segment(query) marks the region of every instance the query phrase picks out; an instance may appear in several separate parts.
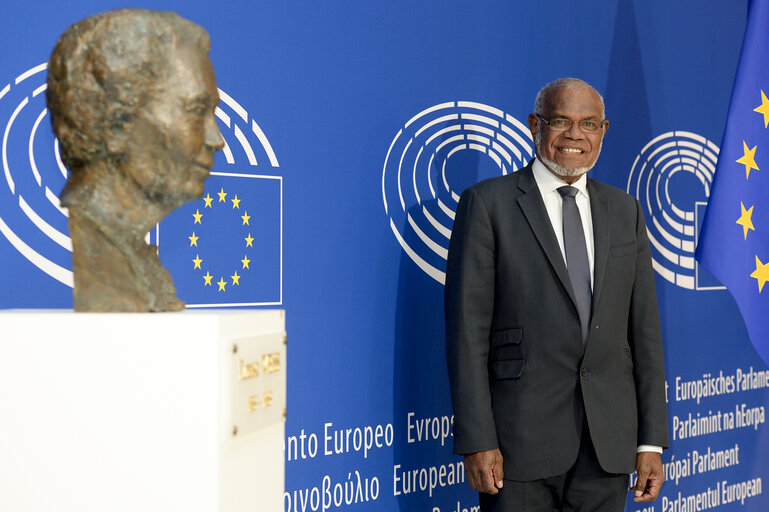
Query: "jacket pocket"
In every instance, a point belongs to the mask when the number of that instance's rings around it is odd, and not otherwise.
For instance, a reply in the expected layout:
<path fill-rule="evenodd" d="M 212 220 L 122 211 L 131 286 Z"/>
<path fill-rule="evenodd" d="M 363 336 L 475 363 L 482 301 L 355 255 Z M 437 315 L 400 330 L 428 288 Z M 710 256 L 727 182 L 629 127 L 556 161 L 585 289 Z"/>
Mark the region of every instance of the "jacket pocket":
<path fill-rule="evenodd" d="M 521 328 L 512 328 L 498 331 L 492 334 L 491 341 L 490 368 L 490 376 L 492 380 L 516 379 L 521 376 L 525 363 L 525 354 L 524 347 L 522 343 L 523 333 Z"/>

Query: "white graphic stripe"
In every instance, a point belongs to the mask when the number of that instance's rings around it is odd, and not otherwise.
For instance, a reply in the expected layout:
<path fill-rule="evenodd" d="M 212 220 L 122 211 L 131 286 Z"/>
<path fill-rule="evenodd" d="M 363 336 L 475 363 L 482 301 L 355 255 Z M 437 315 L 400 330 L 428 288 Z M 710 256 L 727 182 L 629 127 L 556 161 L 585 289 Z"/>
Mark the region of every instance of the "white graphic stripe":
<path fill-rule="evenodd" d="M 9 119 L 4 132 L 2 144 L 2 159 L 3 167 L 6 179 L 12 194 L 15 194 L 15 184 L 11 176 L 7 156 L 7 143 L 9 134 L 12 126 L 16 118 L 20 112 L 28 102 L 28 97 L 25 97 L 16 108 Z"/>
<path fill-rule="evenodd" d="M 218 89 L 220 100 L 231 108 L 242 118 L 244 122 L 248 123 L 248 115 L 244 108 L 236 101 L 221 89 Z"/>
<path fill-rule="evenodd" d="M 441 271 L 429 264 L 423 259 L 407 244 L 398 231 L 393 222 L 390 218 L 390 226 L 396 238 L 404 250 L 409 256 L 424 272 L 437 281 L 442 284 L 445 284 L 445 272 Z"/>
<path fill-rule="evenodd" d="M 466 136 L 467 140 L 472 140 L 487 145 L 487 146 L 491 144 L 491 141 L 486 137 L 478 135 L 473 134 L 469 134 L 467 135 Z"/>
<path fill-rule="evenodd" d="M 243 133 L 240 129 L 238 125 L 235 125 L 234 130 L 236 138 L 238 139 L 245 152 L 249 162 L 253 166 L 257 166 L 257 162 L 252 148 L 250 144 Z"/>
<path fill-rule="evenodd" d="M 47 69 L 47 61 L 35 67 L 30 69 L 18 76 L 15 80 L 15 84 L 17 85 L 24 80 L 30 76 L 46 69 Z"/>
<path fill-rule="evenodd" d="M 405 124 L 404 128 L 408 128 L 409 125 L 417 119 L 432 112 L 446 108 L 454 107 L 454 102 L 447 102 L 445 103 L 439 104 L 428 108 L 419 113 L 414 116 Z"/>
<path fill-rule="evenodd" d="M 440 130 L 432 135 L 425 143 L 425 145 L 429 145 L 438 137 L 450 132 L 457 131 L 461 130 L 461 125 L 453 125 Z M 439 147 L 436 151 L 440 149 Z"/>
<path fill-rule="evenodd" d="M 256 135 L 263 147 L 263 148 L 267 154 L 271 164 L 274 167 L 280 167 L 274 151 L 269 141 L 261 129 L 258 125 L 255 120 L 252 120 L 252 130 Z"/>
<path fill-rule="evenodd" d="M 18 237 L 7 225 L 0 217 L 0 231 L 16 249 L 20 253 L 29 261 L 41 270 L 63 284 L 71 288 L 74 286 L 72 272 L 54 263 L 38 253 Z"/>
<path fill-rule="evenodd" d="M 71 239 L 66 235 L 57 230 L 38 215 L 28 204 L 20 194 L 19 196 L 19 205 L 21 209 L 30 220 L 36 227 L 53 241 L 71 253 L 72 247 Z"/>
<path fill-rule="evenodd" d="M 441 199 L 438 199 L 438 205 L 440 208 L 448 217 L 452 219 L 452 222 L 455 218 L 455 212 L 447 206 L 445 205 Z"/>
<path fill-rule="evenodd" d="M 494 138 L 495 132 L 488 128 L 478 125 L 466 123 L 463 126 L 464 129 L 470 131 L 476 131 L 482 133 L 486 135 L 490 138 Z"/>
<path fill-rule="evenodd" d="M 451 234 L 451 230 L 443 225 L 432 216 L 427 209 L 426 206 L 423 206 L 423 214 L 434 228 L 442 234 L 449 240 Z"/>
<path fill-rule="evenodd" d="M 409 223 L 414 231 L 424 244 L 432 250 L 439 256 L 443 258 L 447 258 L 448 251 L 435 242 L 431 239 L 423 232 L 412 218 L 411 214 L 407 214 L 407 218 Z"/>
<path fill-rule="evenodd" d="M 387 165 L 393 146 L 400 136 L 403 130 L 399 130 L 391 143 L 386 155 L 383 167 L 382 176 L 382 189 L 383 203 L 385 207 L 385 213 L 388 214 L 388 205 L 386 196 L 385 185 L 385 181 Z"/>
<path fill-rule="evenodd" d="M 483 104 L 475 102 L 465 101 L 460 101 L 456 103 L 460 107 L 466 107 L 473 108 L 487 112 L 492 114 L 500 118 L 504 119 L 504 113 L 499 109 Z"/>
<path fill-rule="evenodd" d="M 34 156 L 33 150 L 35 135 L 40 123 L 47 113 L 47 109 L 43 109 L 34 124 L 29 137 L 28 146 L 28 151 L 29 159 L 32 171 L 38 186 L 42 185 L 41 177 L 36 164 Z"/>
<path fill-rule="evenodd" d="M 228 164 L 234 164 L 235 162 L 233 154 L 229 145 L 224 137 L 221 138 L 224 142 L 224 146 L 222 150 L 225 156 L 225 158 Z"/>
<path fill-rule="evenodd" d="M 466 119 L 480 122 L 488 124 L 496 128 L 500 128 L 500 123 L 497 121 L 490 118 L 486 116 L 466 113 L 461 113 L 461 119 Z"/>
<path fill-rule="evenodd" d="M 437 118 L 431 121 L 423 126 L 415 133 L 414 137 L 417 138 L 426 130 L 438 124 L 449 121 L 454 120 L 459 120 L 459 114 L 452 114 Z M 428 141 L 427 144 L 438 134 L 434 134 Z M 459 129 L 458 127 L 454 129 Z"/>
<path fill-rule="evenodd" d="M 63 163 L 61 159 L 58 139 L 56 139 L 54 143 L 54 149 L 56 162 L 59 169 L 64 178 L 67 179 L 68 175 L 67 170 Z"/>
<path fill-rule="evenodd" d="M 413 181 L 413 187 L 415 194 L 417 204 L 421 204 L 421 197 L 420 197 L 417 185 L 417 168 L 420 157 L 424 149 L 424 146 L 420 147 L 420 148 L 414 161 L 412 181 Z"/>
<path fill-rule="evenodd" d="M 525 141 L 518 133 L 512 130 L 508 127 L 502 124 L 501 129 L 510 136 L 517 142 L 519 146 L 526 149 L 530 157 L 532 156 L 530 142 Z M 516 153 L 517 158 L 521 158 L 514 147 L 512 152 Z"/>
<path fill-rule="evenodd" d="M 227 127 L 231 129 L 231 119 L 222 109 L 217 106 L 215 109 L 215 116 L 224 122 Z"/>
<path fill-rule="evenodd" d="M 63 216 L 68 217 L 68 209 L 61 206 L 60 201 L 56 194 L 55 194 L 47 187 L 45 187 L 45 196 L 49 201 Z"/>
<path fill-rule="evenodd" d="M 472 143 L 470 143 L 466 145 L 468 149 L 474 150 L 485 154 L 487 149 L 483 146 L 478 144 Z"/>
<path fill-rule="evenodd" d="M 428 165 L 427 172 L 428 184 L 431 194 L 434 200 L 436 198 L 436 194 L 432 182 L 432 176 L 433 162 L 435 157 L 435 153 L 433 153 L 430 158 Z"/>
<path fill-rule="evenodd" d="M 408 141 L 401 155 L 398 167 L 397 179 L 399 196 L 402 208 L 405 213 L 406 210 L 405 203 L 402 190 L 401 183 L 401 172 L 403 164 L 403 160 L 413 140 L 413 138 Z"/>
<path fill-rule="evenodd" d="M 509 165 L 512 165 L 512 160 L 510 154 L 499 144 L 495 141 L 492 141 L 492 146 L 496 152 L 497 152 L 503 156 Z M 516 158 L 520 159 L 520 151 Z"/>

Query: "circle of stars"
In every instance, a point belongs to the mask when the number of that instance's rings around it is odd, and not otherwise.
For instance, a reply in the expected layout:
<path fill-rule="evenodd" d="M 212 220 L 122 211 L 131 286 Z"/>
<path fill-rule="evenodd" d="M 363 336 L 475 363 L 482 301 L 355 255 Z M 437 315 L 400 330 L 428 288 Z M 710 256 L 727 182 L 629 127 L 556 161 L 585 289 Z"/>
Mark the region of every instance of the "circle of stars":
<path fill-rule="evenodd" d="M 246 251 L 244 255 L 232 274 L 228 276 L 220 275 L 218 281 L 214 280 L 216 276 L 211 274 L 209 269 L 204 266 L 205 261 L 198 252 L 192 260 L 194 270 L 205 270 L 205 274 L 201 276 L 203 281 L 202 285 L 214 287 L 215 284 L 218 292 L 226 292 L 228 286 L 240 286 L 240 281 L 243 276 L 238 271 L 250 270 L 250 261 Z M 241 199 L 235 194 L 233 198 L 227 199 L 228 193 L 223 188 L 213 198 L 209 192 L 203 199 L 203 212 L 198 209 L 192 214 L 193 220 L 193 232 L 188 238 L 190 242 L 189 247 L 198 247 L 198 242 L 201 238 L 194 230 L 196 224 L 202 225 L 204 217 L 208 214 L 205 209 L 213 209 L 231 205 L 231 210 L 241 210 Z M 253 248 L 254 239 L 249 230 L 244 238 L 244 249 Z M 241 226 L 250 226 L 251 217 L 244 208 L 243 214 L 239 216 L 242 222 Z"/>

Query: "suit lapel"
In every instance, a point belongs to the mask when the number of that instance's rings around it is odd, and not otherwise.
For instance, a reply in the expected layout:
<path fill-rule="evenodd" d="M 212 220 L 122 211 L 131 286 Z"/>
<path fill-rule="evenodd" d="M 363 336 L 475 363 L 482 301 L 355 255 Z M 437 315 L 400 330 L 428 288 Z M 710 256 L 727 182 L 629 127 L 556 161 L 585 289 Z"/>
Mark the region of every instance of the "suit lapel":
<path fill-rule="evenodd" d="M 521 175 L 517 185 L 523 193 L 517 201 L 538 241 L 559 279 L 576 307 L 576 302 L 567 269 L 551 223 L 531 169 L 531 163 L 529 165 L 515 174 Z"/>
<path fill-rule="evenodd" d="M 593 184 L 594 182 L 588 178 L 588 190 L 590 197 L 594 242 L 594 272 L 593 295 L 593 311 L 595 311 L 599 300 L 608 259 L 609 247 L 609 208 L 606 200 Z"/>

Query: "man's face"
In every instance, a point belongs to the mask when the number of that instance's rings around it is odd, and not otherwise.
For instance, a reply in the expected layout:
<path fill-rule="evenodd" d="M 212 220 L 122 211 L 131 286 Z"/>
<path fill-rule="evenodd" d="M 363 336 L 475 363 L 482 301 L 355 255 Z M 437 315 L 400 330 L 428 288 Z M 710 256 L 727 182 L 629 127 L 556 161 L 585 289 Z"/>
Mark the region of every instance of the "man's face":
<path fill-rule="evenodd" d="M 219 100 L 213 68 L 208 57 L 195 47 L 186 46 L 176 50 L 170 60 L 169 75 L 157 86 L 153 97 L 132 121 L 127 141 L 123 168 L 126 173 L 134 178 L 150 199 L 170 211 L 184 203 L 202 196 L 206 179 L 213 164 L 214 153 L 223 147 L 223 141 L 214 117 L 215 108 Z"/>
<path fill-rule="evenodd" d="M 593 167 L 599 155 L 603 136 L 608 126 L 608 122 L 596 132 L 590 133 L 583 131 L 578 125 L 579 121 L 590 120 L 597 122 L 603 121 L 600 99 L 595 92 L 583 84 L 577 83 L 562 88 L 546 98 L 544 117 L 549 120 L 556 118 L 564 118 L 573 121 L 571 127 L 565 131 L 554 130 L 534 114 L 529 115 L 529 125 L 537 147 L 537 153 L 549 169 L 562 176 L 579 176 Z"/>

